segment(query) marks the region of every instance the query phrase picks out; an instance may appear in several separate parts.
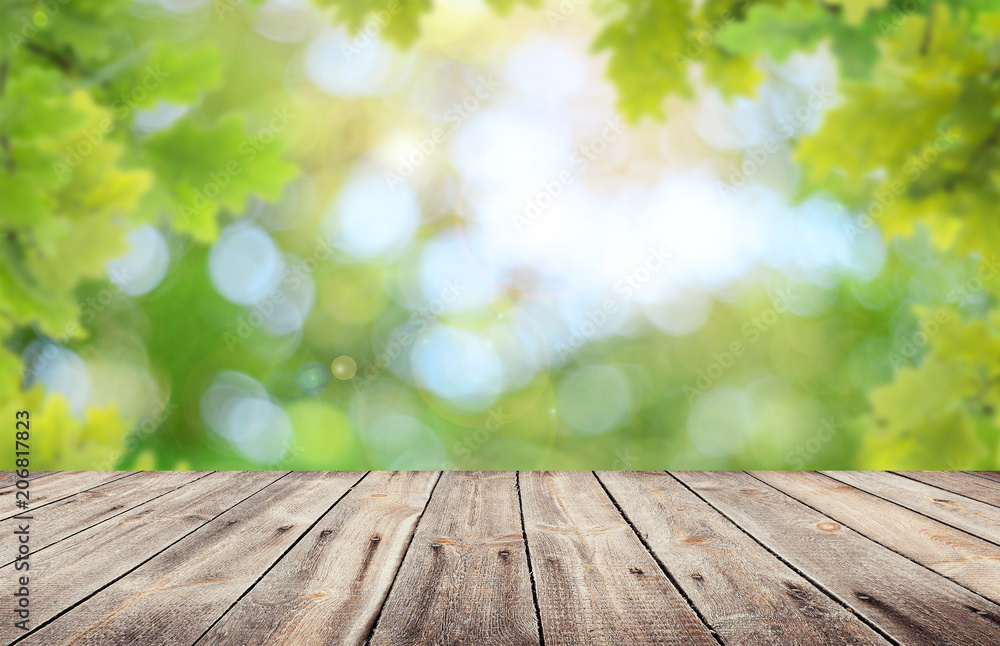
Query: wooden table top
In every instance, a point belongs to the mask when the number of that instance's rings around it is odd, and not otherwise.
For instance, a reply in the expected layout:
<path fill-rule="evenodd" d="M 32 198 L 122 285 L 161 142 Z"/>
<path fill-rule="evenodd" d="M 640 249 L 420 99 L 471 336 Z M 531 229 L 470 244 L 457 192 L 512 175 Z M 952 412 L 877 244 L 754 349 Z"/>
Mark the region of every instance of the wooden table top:
<path fill-rule="evenodd" d="M 17 510 L 13 472 L 0 472 L 0 642 L 34 646 L 83 645 L 310 645 L 329 644 L 622 645 L 1000 645 L 1000 474 L 987 472 L 35 472 L 29 481 L 30 509 Z M 28 631 L 14 626 L 18 598 L 11 594 L 25 574 L 31 578 Z M 30 571 L 17 571 L 18 528 L 29 524 Z"/>

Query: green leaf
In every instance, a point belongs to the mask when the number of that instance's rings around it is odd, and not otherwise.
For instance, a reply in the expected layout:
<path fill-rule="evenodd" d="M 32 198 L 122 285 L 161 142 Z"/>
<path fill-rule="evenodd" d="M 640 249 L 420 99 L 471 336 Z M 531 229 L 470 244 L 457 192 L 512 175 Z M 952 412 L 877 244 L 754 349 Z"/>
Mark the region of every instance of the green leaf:
<path fill-rule="evenodd" d="M 62 76 L 57 71 L 35 67 L 23 67 L 14 69 L 0 101 L 0 121 L 3 125 L 3 132 L 11 139 L 35 142 L 45 139 L 52 139 L 82 123 L 88 116 L 72 104 L 70 89 Z"/>
<path fill-rule="evenodd" d="M 211 240 L 217 233 L 216 214 L 223 208 L 236 212 L 242 211 L 248 198 L 253 195 L 272 200 L 281 196 L 285 184 L 298 174 L 298 167 L 282 158 L 282 144 L 276 133 L 266 128 L 255 134 L 244 133 L 245 118 L 240 115 L 231 115 L 210 126 L 202 126 L 194 116 L 182 119 L 171 128 L 154 134 L 147 142 L 146 149 L 161 186 L 169 197 L 170 220 L 177 230 L 190 233 L 199 240 Z M 295 117 L 290 112 L 276 112 L 274 122 L 284 127 Z"/>
<path fill-rule="evenodd" d="M 871 10 L 884 8 L 888 3 L 889 0 L 829 0 L 828 4 L 832 6 L 838 6 L 842 8 L 844 12 L 846 22 L 851 25 L 858 25 L 866 18 Z"/>
<path fill-rule="evenodd" d="M 757 63 L 756 58 L 750 55 L 734 55 L 718 49 L 712 49 L 705 52 L 703 61 L 704 77 L 711 85 L 719 90 L 724 97 L 739 96 L 755 96 L 757 88 L 765 77 L 765 73 Z"/>
<path fill-rule="evenodd" d="M 363 28 L 367 27 L 389 41 L 404 47 L 409 46 L 418 38 L 420 31 L 419 22 L 422 16 L 432 9 L 432 0 L 350 0 L 316 0 L 317 5 L 333 7 L 336 21 L 343 23 L 353 34 L 359 34 Z"/>
<path fill-rule="evenodd" d="M 605 26 L 593 44 L 593 52 L 610 51 L 607 74 L 619 91 L 619 109 L 630 122 L 636 122 L 644 115 L 663 118 L 663 101 L 666 96 L 673 95 L 690 98 L 693 92 L 687 77 L 687 66 L 701 55 L 703 48 L 698 42 L 690 37 L 691 28 L 690 5 L 686 0 L 627 0 L 625 15 Z"/>
<path fill-rule="evenodd" d="M 816 4 L 794 2 L 781 6 L 765 5 L 755 5 L 750 8 L 744 21 L 730 24 L 722 30 L 718 37 L 718 44 L 732 53 L 747 55 L 762 51 L 768 53 L 776 62 L 784 61 L 795 51 L 811 51 L 829 32 L 832 26 L 836 24 L 836 19 Z"/>
<path fill-rule="evenodd" d="M 832 42 L 832 49 L 837 59 L 841 76 L 847 79 L 867 79 L 878 61 L 880 52 L 877 39 L 879 30 L 875 20 L 870 19 L 857 26 L 848 26 L 841 23 L 835 23 L 831 26 Z"/>
<path fill-rule="evenodd" d="M 118 120 L 130 118 L 137 107 L 150 107 L 160 100 L 183 104 L 195 103 L 206 93 L 220 86 L 223 76 L 222 60 L 217 49 L 208 44 L 200 46 L 183 45 L 161 40 L 146 53 L 140 53 L 117 63 L 101 75 L 107 78 L 104 100 L 110 104 Z"/>

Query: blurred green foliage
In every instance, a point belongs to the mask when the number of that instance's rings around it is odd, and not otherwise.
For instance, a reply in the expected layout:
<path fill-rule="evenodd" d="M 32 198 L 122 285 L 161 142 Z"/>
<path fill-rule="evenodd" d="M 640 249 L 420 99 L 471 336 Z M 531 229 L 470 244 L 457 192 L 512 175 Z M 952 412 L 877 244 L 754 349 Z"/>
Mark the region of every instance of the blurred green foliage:
<path fill-rule="evenodd" d="M 795 143 L 803 197 L 825 193 L 859 214 L 857 231 L 878 227 L 893 251 L 881 276 L 869 283 L 842 282 L 822 318 L 781 317 L 723 378 L 764 392 L 772 407 L 756 416 L 740 455 L 713 458 L 693 452 L 685 431 L 692 377 L 735 340 L 746 339 L 746 321 L 771 305 L 763 290 L 716 307 L 708 324 L 683 340 L 652 334 L 588 344 L 576 361 L 603 361 L 635 375 L 631 420 L 622 431 L 585 439 L 565 431 L 555 413 L 555 371 L 504 397 L 505 421 L 498 429 L 486 415 L 459 415 L 427 393 L 410 393 L 424 420 L 440 437 L 453 467 L 497 468 L 999 468 L 1000 459 L 1000 319 L 996 253 L 1000 246 L 1000 2 L 988 0 L 744 0 L 606 0 L 595 5 L 604 24 L 592 47 L 604 56 L 626 119 L 667 118 L 665 98 L 695 96 L 696 74 L 728 97 L 752 96 L 764 76 L 759 63 L 828 45 L 839 63 L 841 100 L 816 130 Z M 231 354 L 219 339 L 242 310 L 218 297 L 205 275 L 207 246 L 252 197 L 274 202 L 303 169 L 335 189 L 343 171 L 325 167 L 309 124 L 322 118 L 247 65 L 246 26 L 260 3 L 228 4 L 197 34 L 184 33 L 184 24 L 144 17 L 129 0 L 59 1 L 10 0 L 0 5 L 0 334 L 0 419 L 12 420 L 15 409 L 32 411 L 35 468 L 245 468 L 252 465 L 203 431 L 188 390 L 205 375 L 225 368 L 256 376 L 282 402 L 296 430 L 293 449 L 277 467 L 320 469 L 384 466 L 355 436 L 350 388 L 303 399 L 294 379 L 296 367 L 333 348 L 363 348 L 376 316 L 405 320 L 409 313 L 390 301 L 378 267 L 328 265 L 320 271 L 337 273 L 337 285 L 320 286 L 319 300 L 331 305 L 313 326 L 324 326 L 328 346 L 303 345 L 278 361 L 254 349 L 267 341 L 258 334 Z M 134 320 L 170 395 L 150 433 L 112 407 L 93 407 L 79 419 L 58 396 L 45 399 L 40 384 L 26 391 L 20 352 L 35 337 L 72 347 L 115 342 L 115 329 Z M 127 229 L 145 223 L 170 228 L 183 252 L 166 285 L 136 302 L 115 302 L 83 321 L 84 302 L 107 287 L 104 262 L 123 253 Z M 419 39 L 421 16 L 434 10 L 430 0 L 317 0 L 338 21 L 356 31 L 383 10 L 394 15 L 381 36 L 406 48 Z M 343 160 L 364 151 L 382 107 L 363 100 L 344 103 L 320 136 L 335 143 Z M 131 128 L 137 111 L 162 101 L 196 105 L 172 126 L 148 136 Z M 265 144 L 254 138 L 278 110 L 290 110 L 296 121 Z M 240 165 L 220 191 L 205 191 L 208 181 L 233 163 Z M 277 46 L 265 53 L 279 68 L 292 52 Z M 516 0 L 488 0 L 501 14 L 513 10 Z M 309 253 L 311 237 L 285 240 Z M 415 459 L 408 466 L 434 468 Z"/>

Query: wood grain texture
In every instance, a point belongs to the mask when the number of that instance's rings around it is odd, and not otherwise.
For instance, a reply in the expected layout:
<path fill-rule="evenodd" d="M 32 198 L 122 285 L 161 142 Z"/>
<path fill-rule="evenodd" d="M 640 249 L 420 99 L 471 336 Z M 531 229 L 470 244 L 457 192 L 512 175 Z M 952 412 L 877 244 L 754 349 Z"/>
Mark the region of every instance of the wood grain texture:
<path fill-rule="evenodd" d="M 672 575 L 712 629 L 730 646 L 785 646 L 789 644 L 821 644 L 829 646 L 889 645 L 887 641 L 852 614 L 774 556 L 668 474 L 663 472 L 598 472 L 598 477 L 660 561 Z"/>
<path fill-rule="evenodd" d="M 131 646 L 135 644 L 188 645 L 197 640 L 223 612 L 257 581 L 259 577 L 364 474 L 359 472 L 294 472 L 273 483 L 226 511 L 109 587 L 24 640 L 24 646 Z"/>
<path fill-rule="evenodd" d="M 922 471 L 911 471 L 909 472 L 895 472 L 899 475 L 989 504 L 1000 507 L 1000 481 L 994 481 L 978 477 L 972 474 L 961 472 Z"/>
<path fill-rule="evenodd" d="M 37 589 L 44 587 L 44 594 L 34 597 L 31 607 L 32 627 L 36 629 L 43 623 L 117 579 L 170 545 L 229 509 L 234 505 L 280 478 L 286 472 L 217 472 L 135 508 L 128 513 L 81 532 L 44 550 L 31 563 L 31 579 Z M 0 616 L 13 616 L 13 596 L 0 594 Z M 6 641 L 16 634 L 11 622 L 0 622 L 0 641 Z M 8 576 L 13 566 L 0 567 L 0 576 Z"/>
<path fill-rule="evenodd" d="M 485 646 L 532 646 L 540 643 L 520 518 L 516 474 L 512 472 L 445 472 L 437 485 L 394 583 L 370 642 L 371 646 L 393 646 L 455 644 L 481 644 Z"/>
<path fill-rule="evenodd" d="M 593 473 L 569 472 L 524 472 L 519 475 L 525 527 L 537 594 L 544 640 L 547 645 L 606 645 L 633 644 L 717 645 L 716 641 L 665 575 L 605 493 Z"/>
<path fill-rule="evenodd" d="M 1000 508 L 933 486 L 894 474 L 881 472 L 840 471 L 822 473 L 851 486 L 879 496 L 899 505 L 910 509 L 1000 545 Z"/>
<path fill-rule="evenodd" d="M 434 472 L 375 472 L 369 474 L 342 500 L 244 597 L 198 642 L 198 646 L 257 645 L 310 646 L 332 644 L 364 644 L 412 537 L 417 521 L 424 509 L 438 475 Z"/>
<path fill-rule="evenodd" d="M 1000 605 L 988 599 L 998 597 L 998 507 L 986 501 L 1000 483 L 988 474 L 956 473 L 649 473 L 379 472 L 364 474 L 260 472 L 59 473 L 36 480 L 46 502 L 32 509 L 31 629 L 28 634 L 0 621 L 0 642 L 34 646 L 154 644 L 198 646 L 324 644 L 391 646 L 406 644 L 648 644 L 754 646 L 1000 644 Z M 13 617 L 13 594 L 0 595 L 0 616 Z M 0 566 L 0 580 L 15 581 L 18 574 L 11 564 Z M 0 537 L 17 525 L 0 520 Z"/>
<path fill-rule="evenodd" d="M 1000 482 L 1000 471 L 974 471 L 970 473 L 985 479 L 989 479 L 995 481 Z"/>
<path fill-rule="evenodd" d="M 133 508 L 205 476 L 211 472 L 178 471 L 174 472 L 139 472 L 127 478 L 118 479 L 61 499 L 41 509 L 36 518 L 38 522 L 32 523 L 31 546 L 34 553 L 40 552 L 49 546 L 75 533 L 127 512 Z M 12 518 L 0 522 L 0 536 L 10 536 L 21 521 Z M 13 562 L 4 558 L 3 566 Z"/>
<path fill-rule="evenodd" d="M 36 510 L 54 502 L 108 482 L 131 476 L 134 472 L 94 471 L 64 471 L 32 481 L 28 489 L 30 497 L 28 501 L 29 509 Z M 0 521 L 22 513 L 17 508 L 15 492 L 16 488 L 12 486 L 0 491 Z"/>
<path fill-rule="evenodd" d="M 886 547 L 996 602 L 1000 602 L 1000 547 L 949 526 L 818 473 L 806 472 L 750 472 L 753 476 Z"/>
<path fill-rule="evenodd" d="M 901 643 L 914 646 L 958 646 L 1000 643 L 1000 607 L 974 593 L 879 545 L 745 473 L 735 472 L 676 472 L 676 476 L 712 505 L 811 580 L 838 598 L 841 602 Z"/>

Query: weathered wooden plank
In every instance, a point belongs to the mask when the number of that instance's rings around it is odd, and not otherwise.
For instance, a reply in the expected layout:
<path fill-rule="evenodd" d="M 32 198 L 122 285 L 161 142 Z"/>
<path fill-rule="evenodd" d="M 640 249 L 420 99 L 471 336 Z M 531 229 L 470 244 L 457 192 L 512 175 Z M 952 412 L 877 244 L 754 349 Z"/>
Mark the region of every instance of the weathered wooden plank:
<path fill-rule="evenodd" d="M 452 644 L 478 644 L 504 646 L 528 646 L 540 644 L 520 517 L 516 476 L 515 472 L 446 472 L 441 477 L 404 560 L 370 641 L 371 646 L 394 646 Z"/>
<path fill-rule="evenodd" d="M 104 586 L 114 581 L 181 538 L 202 526 L 234 505 L 280 478 L 287 472 L 217 472 L 135 508 L 128 513 L 81 532 L 46 549 L 30 561 L 30 577 L 36 592 L 31 604 L 31 628 L 36 628 L 70 606 L 83 600 Z M 0 616 L 13 616 L 14 596 L 0 594 Z M 21 635 L 22 631 L 15 632 L 11 622 L 0 622 L 0 642 Z M 13 566 L 0 567 L 0 577 L 7 577 Z"/>
<path fill-rule="evenodd" d="M 762 547 L 721 514 L 664 472 L 598 472 L 598 477 L 657 557 L 671 574 L 711 628 L 730 646 L 784 646 L 788 644 L 813 644 L 853 646 L 890 644 L 856 617 Z"/>
<path fill-rule="evenodd" d="M 110 480 L 132 472 L 94 471 L 31 471 L 27 480 L 34 485 L 40 484 L 42 479 L 54 476 L 67 487 L 73 486 L 74 480 L 79 481 L 82 477 L 84 487 L 93 481 L 95 475 L 99 477 L 107 476 L 106 480 Z M 14 484 L 18 479 L 15 471 L 2 471 L 8 481 L 0 489 L 0 495 L 7 495 L 16 488 Z"/>
<path fill-rule="evenodd" d="M 591 645 L 650 644 L 716 645 L 716 641 L 662 571 L 609 499 L 592 473 L 570 472 L 524 472 L 519 475 L 525 528 L 535 582 L 545 644 Z"/>
<path fill-rule="evenodd" d="M 821 474 L 809 472 L 750 472 L 757 478 L 867 537 L 996 602 L 1000 602 L 1000 547 L 905 508 Z"/>
<path fill-rule="evenodd" d="M 438 476 L 437 472 L 375 472 L 368 475 L 324 517 L 267 575 L 197 642 L 198 646 L 227 646 L 231 644 L 304 646 L 334 644 L 363 644 L 383 603 Z"/>
<path fill-rule="evenodd" d="M 17 471 L 9 471 L 5 470 L 0 472 L 0 490 L 12 487 L 19 478 L 16 475 Z M 56 473 L 60 473 L 57 471 L 37 471 L 29 470 L 29 476 L 24 480 L 32 481 Z"/>
<path fill-rule="evenodd" d="M 65 471 L 42 478 L 37 481 L 32 480 L 28 489 L 30 496 L 28 503 L 29 509 L 34 510 L 54 502 L 108 482 L 131 476 L 134 472 L 90 471 Z M 11 486 L 0 491 L 0 521 L 25 512 L 17 510 L 15 487 Z"/>
<path fill-rule="evenodd" d="M 910 471 L 906 472 L 896 472 L 898 475 L 912 479 L 995 506 L 1000 506 L 1000 482 L 982 478 L 963 472 L 923 471 Z"/>
<path fill-rule="evenodd" d="M 892 638 L 909 646 L 933 646 L 1000 643 L 1000 607 L 951 581 L 868 539 L 745 473 L 733 472 L 676 472 L 676 476 L 764 545 Z"/>
<path fill-rule="evenodd" d="M 837 471 L 823 473 L 844 483 L 871 493 L 982 538 L 1000 545 L 1000 508 L 942 489 L 894 474 L 881 472 Z"/>
<path fill-rule="evenodd" d="M 50 646 L 76 644 L 99 644 L 103 646 L 131 646 L 135 644 L 191 645 L 244 593 L 325 513 L 363 476 L 363 472 L 294 472 L 256 493 L 217 517 L 138 568 L 24 640 L 23 646 Z"/>
<path fill-rule="evenodd" d="M 974 471 L 970 472 L 980 477 L 996 481 L 1000 481 L 1000 472 L 996 471 Z"/>
<path fill-rule="evenodd" d="M 205 476 L 210 472 L 175 471 L 171 472 L 138 472 L 131 476 L 100 485 L 54 502 L 37 511 L 28 513 L 34 516 L 31 533 L 32 552 L 36 553 L 69 536 L 106 520 L 125 513 L 135 507 Z M 0 521 L 0 536 L 10 536 L 21 522 L 13 518 Z M 6 566 L 13 561 L 13 555 L 4 555 L 11 559 L 1 563 Z"/>

